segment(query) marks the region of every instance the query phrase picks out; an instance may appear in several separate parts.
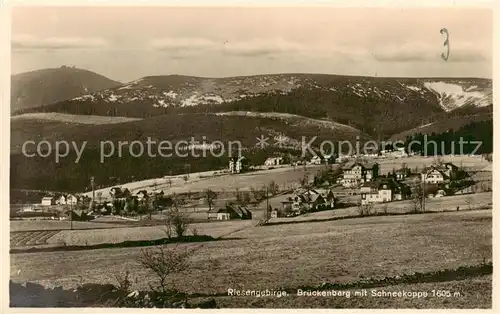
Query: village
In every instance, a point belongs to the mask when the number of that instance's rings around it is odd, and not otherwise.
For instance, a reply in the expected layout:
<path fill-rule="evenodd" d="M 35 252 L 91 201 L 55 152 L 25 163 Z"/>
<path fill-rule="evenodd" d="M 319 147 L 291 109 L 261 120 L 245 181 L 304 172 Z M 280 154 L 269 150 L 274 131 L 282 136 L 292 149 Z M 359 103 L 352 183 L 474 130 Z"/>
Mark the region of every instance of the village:
<path fill-rule="evenodd" d="M 267 176 L 269 180 L 256 186 L 250 177 L 242 187 L 222 189 L 207 187 L 191 191 L 185 176 L 195 177 L 193 173 L 181 176 L 164 178 L 149 185 L 141 186 L 136 184 L 134 188 L 115 186 L 107 189 L 80 194 L 61 194 L 43 196 L 39 204 L 16 205 L 11 212 L 11 219 L 89 221 L 106 221 L 110 218 L 133 222 L 144 221 L 161 223 L 164 212 L 172 208 L 186 212 L 194 222 L 211 222 L 238 219 L 256 219 L 265 223 L 278 219 L 295 217 L 321 211 L 333 211 L 344 208 L 356 208 L 361 214 L 378 204 L 386 204 L 411 200 L 410 211 L 425 211 L 426 199 L 437 198 L 491 191 L 491 180 L 477 182 L 470 171 L 461 165 L 443 161 L 442 157 L 426 157 L 427 165 L 411 167 L 404 161 L 421 157 L 410 156 L 401 150 L 384 151 L 373 154 L 346 156 L 314 156 L 308 160 L 293 159 L 285 155 L 276 154 L 267 158 L 262 165 L 254 165 L 245 157 L 230 158 L 227 169 L 213 172 L 209 177 L 199 177 L 197 184 L 201 186 L 210 179 L 243 176 Z M 278 183 L 273 180 L 273 171 L 295 173 L 294 178 Z"/>

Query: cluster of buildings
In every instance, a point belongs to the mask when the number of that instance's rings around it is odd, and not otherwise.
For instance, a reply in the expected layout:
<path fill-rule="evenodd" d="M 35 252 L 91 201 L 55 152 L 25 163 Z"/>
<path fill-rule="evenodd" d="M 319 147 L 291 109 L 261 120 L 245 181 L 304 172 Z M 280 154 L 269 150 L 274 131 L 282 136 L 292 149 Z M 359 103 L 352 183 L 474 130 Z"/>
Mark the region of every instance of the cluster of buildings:
<path fill-rule="evenodd" d="M 228 172 L 232 174 L 243 173 L 241 172 L 247 171 L 250 167 L 248 159 L 242 156 L 238 157 L 233 157 L 229 158 L 228 167 Z M 315 165 L 330 164 L 335 162 L 336 160 L 333 155 L 326 155 L 320 156 L 316 155 L 309 160 L 294 161 L 290 161 L 292 166 L 304 165 L 308 164 L 311 165 Z M 263 166 L 269 168 L 284 165 L 286 161 L 285 157 L 281 156 L 273 156 L 265 159 Z"/>
<path fill-rule="evenodd" d="M 345 188 L 359 188 L 359 193 L 361 197 L 361 204 L 380 203 L 404 200 L 411 196 L 411 188 L 403 182 L 412 172 L 407 168 L 396 170 L 384 176 L 379 176 L 379 165 L 376 163 L 366 163 L 354 161 L 346 164 L 342 168 L 342 174 L 336 182 L 340 184 Z M 459 168 L 455 165 L 451 163 L 440 163 L 424 168 L 420 174 L 421 178 L 420 182 L 431 184 L 438 186 L 442 185 L 447 186 L 449 182 L 458 178 Z M 429 194 L 429 197 L 438 197 L 445 196 L 446 192 L 442 189 L 438 188 L 436 194 Z"/>
<path fill-rule="evenodd" d="M 64 195 L 54 196 L 46 196 L 41 199 L 41 204 L 42 206 L 63 205 L 75 205 L 79 203 L 82 199 L 82 197 L 71 194 L 62 194 Z"/>

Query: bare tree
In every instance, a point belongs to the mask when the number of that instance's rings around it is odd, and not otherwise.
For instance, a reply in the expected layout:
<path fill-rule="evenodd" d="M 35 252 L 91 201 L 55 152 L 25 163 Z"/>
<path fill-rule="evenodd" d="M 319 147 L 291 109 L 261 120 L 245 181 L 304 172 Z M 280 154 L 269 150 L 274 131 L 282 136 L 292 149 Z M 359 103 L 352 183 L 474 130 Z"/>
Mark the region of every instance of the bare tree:
<path fill-rule="evenodd" d="M 245 191 L 244 193 L 243 191 L 242 204 L 244 205 L 248 205 L 251 201 L 251 196 L 249 192 Z"/>
<path fill-rule="evenodd" d="M 309 192 L 312 188 L 312 184 L 309 182 L 309 178 L 307 174 L 305 174 L 300 180 L 299 178 L 300 187 L 304 189 Z"/>
<path fill-rule="evenodd" d="M 240 204 L 242 202 L 243 196 L 238 187 L 237 189 L 236 187 L 235 192 L 235 198 L 237 203 Z"/>
<path fill-rule="evenodd" d="M 251 187 L 251 192 L 256 203 L 257 204 L 266 199 L 267 195 L 266 187 L 257 188 Z"/>
<path fill-rule="evenodd" d="M 268 186 L 268 190 L 271 195 L 275 195 L 279 192 L 279 188 L 278 184 L 274 181 L 271 181 Z"/>
<path fill-rule="evenodd" d="M 142 254 L 139 258 L 139 263 L 156 275 L 156 286 L 149 285 L 153 291 L 158 291 L 167 294 L 175 292 L 175 285 L 172 276 L 185 271 L 189 268 L 189 260 L 195 251 L 187 248 L 182 250 L 177 247 L 168 249 L 166 245 L 164 245 L 151 249 L 142 250 Z"/>
<path fill-rule="evenodd" d="M 170 238 L 173 230 L 179 239 L 180 238 L 184 237 L 186 232 L 188 229 L 191 222 L 189 215 L 186 211 L 180 210 L 183 203 L 181 200 L 174 199 L 172 206 L 167 212 L 165 216 L 165 231 Z"/>
<path fill-rule="evenodd" d="M 373 214 L 374 205 L 370 203 L 368 204 L 361 204 L 361 202 L 359 202 L 358 205 L 358 214 L 363 217 L 365 216 L 369 216 Z"/>
<path fill-rule="evenodd" d="M 465 198 L 465 202 L 469 210 L 472 209 L 473 199 L 471 196 L 469 196 Z"/>
<path fill-rule="evenodd" d="M 209 207 L 209 211 L 211 211 L 212 207 L 213 206 L 215 201 L 217 198 L 217 193 L 211 190 L 212 189 L 208 189 L 206 190 L 205 191 L 205 198 Z"/>
<path fill-rule="evenodd" d="M 423 204 L 425 200 L 425 196 L 423 192 L 422 186 L 418 183 L 415 187 L 411 197 L 411 199 L 413 206 L 413 212 L 418 212 L 423 211 Z"/>

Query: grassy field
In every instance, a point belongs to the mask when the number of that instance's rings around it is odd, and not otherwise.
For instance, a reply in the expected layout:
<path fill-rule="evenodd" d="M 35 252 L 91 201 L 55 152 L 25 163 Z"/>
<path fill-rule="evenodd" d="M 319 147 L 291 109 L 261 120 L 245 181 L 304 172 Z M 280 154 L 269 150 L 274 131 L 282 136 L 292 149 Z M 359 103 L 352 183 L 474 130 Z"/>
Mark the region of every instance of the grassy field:
<path fill-rule="evenodd" d="M 46 113 L 27 113 L 11 117 L 11 121 L 24 120 L 49 121 L 63 122 L 65 123 L 88 124 L 95 125 L 108 124 L 121 123 L 125 122 L 142 120 L 138 118 L 122 117 L 101 116 L 91 115 L 80 115 L 68 114 L 52 112 Z"/>
<path fill-rule="evenodd" d="M 70 229 L 72 223 L 68 220 L 10 220 L 10 232 L 28 231 L 32 231 L 37 230 L 37 231 L 48 230 Z M 118 224 L 101 222 L 73 221 L 72 225 L 73 229 L 92 229 L 109 228 L 113 228 L 122 227 L 122 224 Z"/>
<path fill-rule="evenodd" d="M 95 225 L 100 225 L 101 229 L 83 228 L 71 230 L 66 229 L 56 232 L 40 229 L 37 231 L 15 232 L 11 233 L 11 245 L 30 245 L 39 244 L 39 237 L 44 241 L 40 244 L 61 245 L 92 245 L 104 243 L 117 243 L 126 241 L 149 240 L 153 240 L 167 237 L 162 226 L 132 227 L 128 227 L 121 225 L 114 225 L 102 223 Z M 257 221 L 241 220 L 234 220 L 230 221 L 219 221 L 211 223 L 193 223 L 186 234 L 192 234 L 195 229 L 198 234 L 209 235 L 209 236 L 218 237 L 239 229 L 255 225 Z M 109 225 L 113 227 L 104 228 Z M 87 227 L 93 226 L 90 223 Z"/>
<path fill-rule="evenodd" d="M 226 174 L 213 176 L 214 171 L 190 174 L 188 181 L 184 181 L 181 176 L 176 176 L 160 178 L 128 183 L 120 185 L 123 188 L 129 188 L 133 193 L 143 189 L 150 190 L 154 189 L 167 191 L 168 194 L 175 193 L 201 192 L 207 189 L 211 189 L 215 191 L 233 191 L 237 189 L 249 191 L 251 187 L 258 188 L 268 184 L 273 180 L 282 188 L 291 188 L 298 185 L 299 179 L 307 175 L 312 178 L 322 166 L 310 165 L 305 169 L 301 167 L 294 168 L 288 167 L 265 170 L 239 174 Z M 103 198 L 109 197 L 109 192 L 110 188 L 96 190 L 96 193 L 101 192 Z M 92 193 L 85 193 L 86 196 Z"/>
<path fill-rule="evenodd" d="M 424 272 L 476 264 L 492 259 L 492 211 L 473 211 L 386 217 L 372 217 L 323 222 L 247 228 L 231 234 L 227 240 L 203 243 L 194 256 L 189 271 L 176 275 L 173 279 L 175 286 L 187 292 L 212 293 L 225 293 L 228 288 L 239 289 L 273 289 L 298 287 L 302 285 L 317 286 L 325 282 L 343 283 L 357 281 L 363 278 L 377 278 L 417 272 Z M 114 283 L 114 275 L 129 270 L 138 281 L 134 285 L 138 288 L 147 288 L 154 278 L 136 262 L 142 251 L 136 247 L 135 248 L 104 249 L 81 252 L 55 252 L 11 254 L 11 279 L 17 282 L 33 281 L 48 286 L 72 287 L 86 282 Z M 491 292 L 488 281 L 477 281 L 452 283 L 470 299 L 482 289 L 485 295 L 480 300 L 486 300 Z M 384 306 L 390 304 L 410 307 L 411 301 L 399 300 L 367 299 L 361 303 L 370 306 Z M 249 306 L 258 300 L 244 300 L 236 298 L 222 298 L 223 306 Z M 280 303 L 284 307 L 294 304 L 309 307 L 306 300 L 281 299 L 271 301 Z M 312 302 L 312 307 L 333 306 L 334 300 L 319 299 Z M 419 301 L 420 306 L 434 306 L 445 301 Z M 449 300 L 451 306 L 459 305 L 466 306 L 463 300 Z M 427 289 L 452 286 L 441 284 L 426 284 Z M 355 306 L 354 301 L 344 300 L 338 305 Z M 416 284 L 405 288 L 415 290 L 422 288 Z M 277 303 L 271 305 L 278 307 Z"/>
<path fill-rule="evenodd" d="M 119 228 L 91 230 L 63 230 L 49 240 L 48 243 L 58 243 L 62 242 L 68 245 L 91 245 L 103 243 L 116 243 L 125 241 L 152 240 L 158 239 L 166 237 L 165 232 L 161 226 L 151 226 L 149 227 L 141 227 Z M 237 230 L 255 225 L 257 221 L 245 220 L 234 220 L 230 221 L 226 221 L 207 223 L 191 224 L 187 234 L 192 234 L 195 228 L 198 234 L 203 235 L 208 235 L 214 237 L 219 237 Z"/>

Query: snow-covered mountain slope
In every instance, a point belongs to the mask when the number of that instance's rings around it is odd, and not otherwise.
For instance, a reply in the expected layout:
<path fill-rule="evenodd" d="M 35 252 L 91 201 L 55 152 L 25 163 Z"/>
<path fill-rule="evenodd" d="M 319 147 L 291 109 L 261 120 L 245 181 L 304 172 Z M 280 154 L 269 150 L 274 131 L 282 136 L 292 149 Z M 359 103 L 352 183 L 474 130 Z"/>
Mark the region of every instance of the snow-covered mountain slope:
<path fill-rule="evenodd" d="M 476 85 L 468 84 L 464 82 L 462 84 L 458 83 L 448 83 L 441 81 L 435 81 L 431 82 L 425 82 L 423 86 L 436 94 L 438 100 L 440 105 L 444 110 L 449 111 L 468 105 L 471 105 L 481 107 L 489 106 L 492 102 L 492 91 L 491 87 L 487 88 L 481 88 Z"/>
<path fill-rule="evenodd" d="M 266 75 L 224 78 L 204 78 L 174 75 L 145 77 L 121 86 L 73 98 L 69 102 L 85 104 L 90 102 L 94 103 L 121 104 L 136 104 L 155 108 L 168 107 L 185 107 L 203 105 L 213 105 L 236 102 L 246 99 L 264 95 L 286 95 L 298 90 L 318 91 L 365 99 L 376 102 L 381 101 L 395 103 L 406 103 L 421 99 L 439 106 L 446 112 L 467 105 L 486 106 L 492 103 L 492 92 L 491 80 L 477 79 L 430 79 L 355 77 L 328 75 L 306 74 L 278 74 L 276 75 Z"/>
<path fill-rule="evenodd" d="M 205 78 L 175 75 L 146 77 L 120 86 L 88 94 L 40 108 L 33 109 L 34 112 L 59 112 L 71 114 L 117 116 L 144 118 L 167 114 L 243 111 L 285 113 L 331 121 L 350 126 L 376 137 L 392 135 L 420 125 L 426 120 L 439 121 L 458 115 L 465 116 L 491 110 L 492 98 L 492 80 L 469 78 L 446 79 L 436 78 L 389 78 L 345 76 L 314 74 L 277 74 L 221 78 Z"/>

